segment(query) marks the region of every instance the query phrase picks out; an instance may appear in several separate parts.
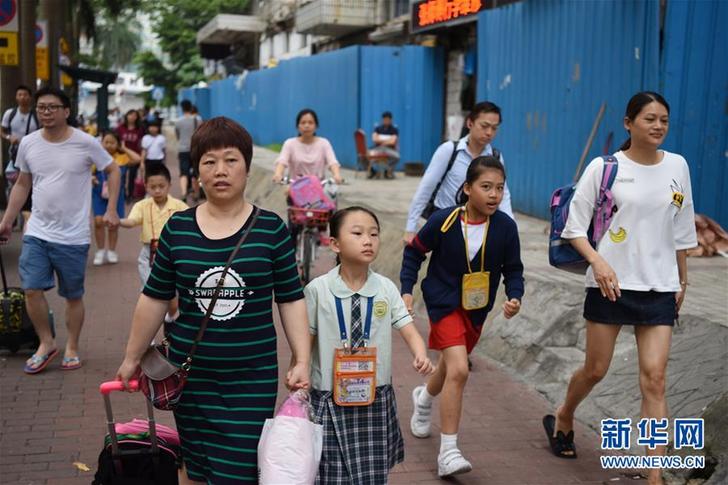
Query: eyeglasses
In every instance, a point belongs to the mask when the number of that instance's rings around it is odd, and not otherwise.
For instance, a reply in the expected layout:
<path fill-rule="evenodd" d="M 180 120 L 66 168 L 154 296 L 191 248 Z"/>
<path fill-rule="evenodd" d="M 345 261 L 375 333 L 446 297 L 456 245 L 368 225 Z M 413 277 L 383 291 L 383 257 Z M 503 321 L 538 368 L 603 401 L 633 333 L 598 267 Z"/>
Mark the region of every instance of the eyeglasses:
<path fill-rule="evenodd" d="M 41 104 L 36 106 L 36 111 L 40 113 L 46 112 L 53 113 L 57 112 L 60 109 L 64 107 L 63 105 L 59 104 L 51 104 L 45 105 Z"/>

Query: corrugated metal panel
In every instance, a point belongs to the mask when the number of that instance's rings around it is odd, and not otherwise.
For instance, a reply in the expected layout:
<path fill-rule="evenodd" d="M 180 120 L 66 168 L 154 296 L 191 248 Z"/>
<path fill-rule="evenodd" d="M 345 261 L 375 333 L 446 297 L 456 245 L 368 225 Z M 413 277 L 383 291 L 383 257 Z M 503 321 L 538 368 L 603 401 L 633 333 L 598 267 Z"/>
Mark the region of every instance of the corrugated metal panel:
<path fill-rule="evenodd" d="M 402 133 L 402 161 L 421 160 L 426 162 L 439 141 L 442 128 L 441 108 L 442 104 L 444 58 L 441 50 L 414 46 L 399 48 L 357 46 L 309 57 L 293 59 L 283 62 L 275 68 L 251 72 L 244 76 L 211 83 L 211 113 L 228 116 L 245 125 L 257 144 L 279 143 L 297 134 L 294 117 L 303 108 L 315 109 L 319 118 L 318 133 L 331 141 L 339 161 L 345 166 L 354 167 L 357 162 L 353 134 L 357 128 L 362 127 L 369 133 L 383 110 L 393 111 Z"/>
<path fill-rule="evenodd" d="M 207 119 L 210 117 L 211 109 L 210 103 L 211 97 L 211 93 L 209 88 L 193 87 L 185 88 L 178 91 L 178 103 L 185 99 L 189 100 L 194 105 L 198 108 L 199 113 L 203 119 Z"/>
<path fill-rule="evenodd" d="M 683 154 L 690 164 L 692 184 L 696 211 L 713 217 L 724 227 L 728 227 L 728 65 L 725 52 L 728 45 L 728 3 L 724 1 L 678 2 L 668 2 L 665 26 L 665 46 L 663 62 L 664 93 L 671 106 L 671 131 L 666 144 L 666 149 Z"/>
<path fill-rule="evenodd" d="M 443 123 L 442 116 L 442 106 L 444 90 L 444 55 L 441 49 L 426 48 L 415 46 L 404 46 L 400 47 L 367 47 L 361 49 L 361 103 L 359 127 L 365 130 L 369 142 L 374 128 L 380 122 L 382 111 L 392 111 L 393 118 L 400 131 L 400 168 L 408 161 L 418 161 L 427 164 L 432 154 L 441 141 Z"/>
<path fill-rule="evenodd" d="M 644 1 L 596 2 L 558 1 L 526 1 L 480 13 L 478 22 L 478 99 L 496 102 L 503 109 L 503 123 L 495 144 L 504 154 L 514 206 L 517 210 L 542 217 L 548 216 L 548 201 L 553 189 L 571 180 L 600 104 L 606 101 L 607 110 L 587 160 L 602 153 L 610 131 L 615 136 L 610 148 L 613 152 L 625 137 L 622 121 L 625 106 L 631 95 L 640 90 L 657 88 L 659 55 L 657 41 L 647 41 L 646 32 L 658 32 L 659 2 Z"/>

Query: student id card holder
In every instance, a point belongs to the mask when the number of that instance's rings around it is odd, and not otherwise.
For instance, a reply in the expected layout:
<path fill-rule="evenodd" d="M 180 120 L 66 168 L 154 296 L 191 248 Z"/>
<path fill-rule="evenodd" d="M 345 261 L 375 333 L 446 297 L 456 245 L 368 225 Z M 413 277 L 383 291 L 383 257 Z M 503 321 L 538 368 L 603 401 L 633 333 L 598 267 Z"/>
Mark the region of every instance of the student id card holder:
<path fill-rule="evenodd" d="M 374 401 L 376 389 L 376 348 L 366 346 L 370 336 L 373 305 L 373 297 L 368 297 L 366 318 L 363 334 L 364 346 L 354 349 L 350 347 L 347 336 L 341 299 L 336 297 L 337 316 L 342 343 L 342 347 L 335 349 L 333 372 L 333 394 L 334 402 L 340 406 L 365 406 L 370 404 Z"/>
<path fill-rule="evenodd" d="M 489 302 L 490 273 L 484 270 L 485 246 L 490 222 L 486 222 L 481 249 L 480 268 L 480 272 L 473 272 L 470 263 L 469 254 L 467 229 L 468 225 L 467 216 L 467 211 L 464 211 L 465 233 L 464 237 L 465 243 L 465 249 L 468 269 L 468 273 L 463 275 L 462 284 L 462 292 L 461 303 L 464 310 L 475 310 L 483 308 L 487 306 Z"/>

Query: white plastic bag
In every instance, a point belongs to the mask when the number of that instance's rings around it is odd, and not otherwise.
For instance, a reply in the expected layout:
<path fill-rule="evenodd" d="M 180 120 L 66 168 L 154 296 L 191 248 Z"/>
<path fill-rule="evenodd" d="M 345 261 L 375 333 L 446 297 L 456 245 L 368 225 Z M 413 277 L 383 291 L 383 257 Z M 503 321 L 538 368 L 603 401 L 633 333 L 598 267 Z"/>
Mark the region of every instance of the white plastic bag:
<path fill-rule="evenodd" d="M 323 445 L 323 426 L 312 422 L 309 418 L 310 405 L 305 391 L 298 391 L 289 396 L 274 418 L 265 421 L 258 447 L 258 461 L 259 481 L 260 485 L 309 485 L 314 483 L 318 471 Z"/>

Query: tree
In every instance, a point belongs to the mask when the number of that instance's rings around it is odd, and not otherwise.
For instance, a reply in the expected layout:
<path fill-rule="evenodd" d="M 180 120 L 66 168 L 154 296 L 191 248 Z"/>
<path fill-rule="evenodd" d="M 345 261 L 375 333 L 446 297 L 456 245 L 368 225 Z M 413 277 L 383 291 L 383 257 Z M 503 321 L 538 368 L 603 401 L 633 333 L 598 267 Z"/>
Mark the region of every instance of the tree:
<path fill-rule="evenodd" d="M 204 80 L 203 60 L 200 56 L 196 42 L 197 31 L 210 21 L 214 16 L 220 13 L 243 13 L 250 0 L 168 0 L 164 2 L 149 0 L 145 5 L 154 20 L 153 29 L 159 40 L 161 49 L 169 56 L 170 64 L 169 74 L 175 77 L 173 89 L 168 91 L 168 95 L 177 97 L 174 91 L 182 87 L 191 85 Z M 145 55 L 144 60 L 149 61 L 149 57 Z M 142 74 L 146 80 L 147 76 Z"/>
<path fill-rule="evenodd" d="M 176 104 L 176 91 L 179 80 L 175 72 L 166 68 L 160 59 L 153 53 L 149 51 L 142 51 L 134 56 L 133 61 L 138 67 L 138 72 L 147 84 L 151 84 L 165 88 L 165 97 L 161 103 L 164 107 Z"/>
<path fill-rule="evenodd" d="M 120 69 L 132 62 L 133 56 L 139 49 L 141 43 L 139 34 L 141 26 L 135 17 L 136 10 L 141 7 L 145 0 L 73 0 L 69 5 L 71 12 L 70 18 L 74 20 L 74 39 L 79 39 L 81 32 L 93 45 L 93 53 L 89 55 L 79 55 L 77 60 L 94 68 L 106 69 Z"/>

